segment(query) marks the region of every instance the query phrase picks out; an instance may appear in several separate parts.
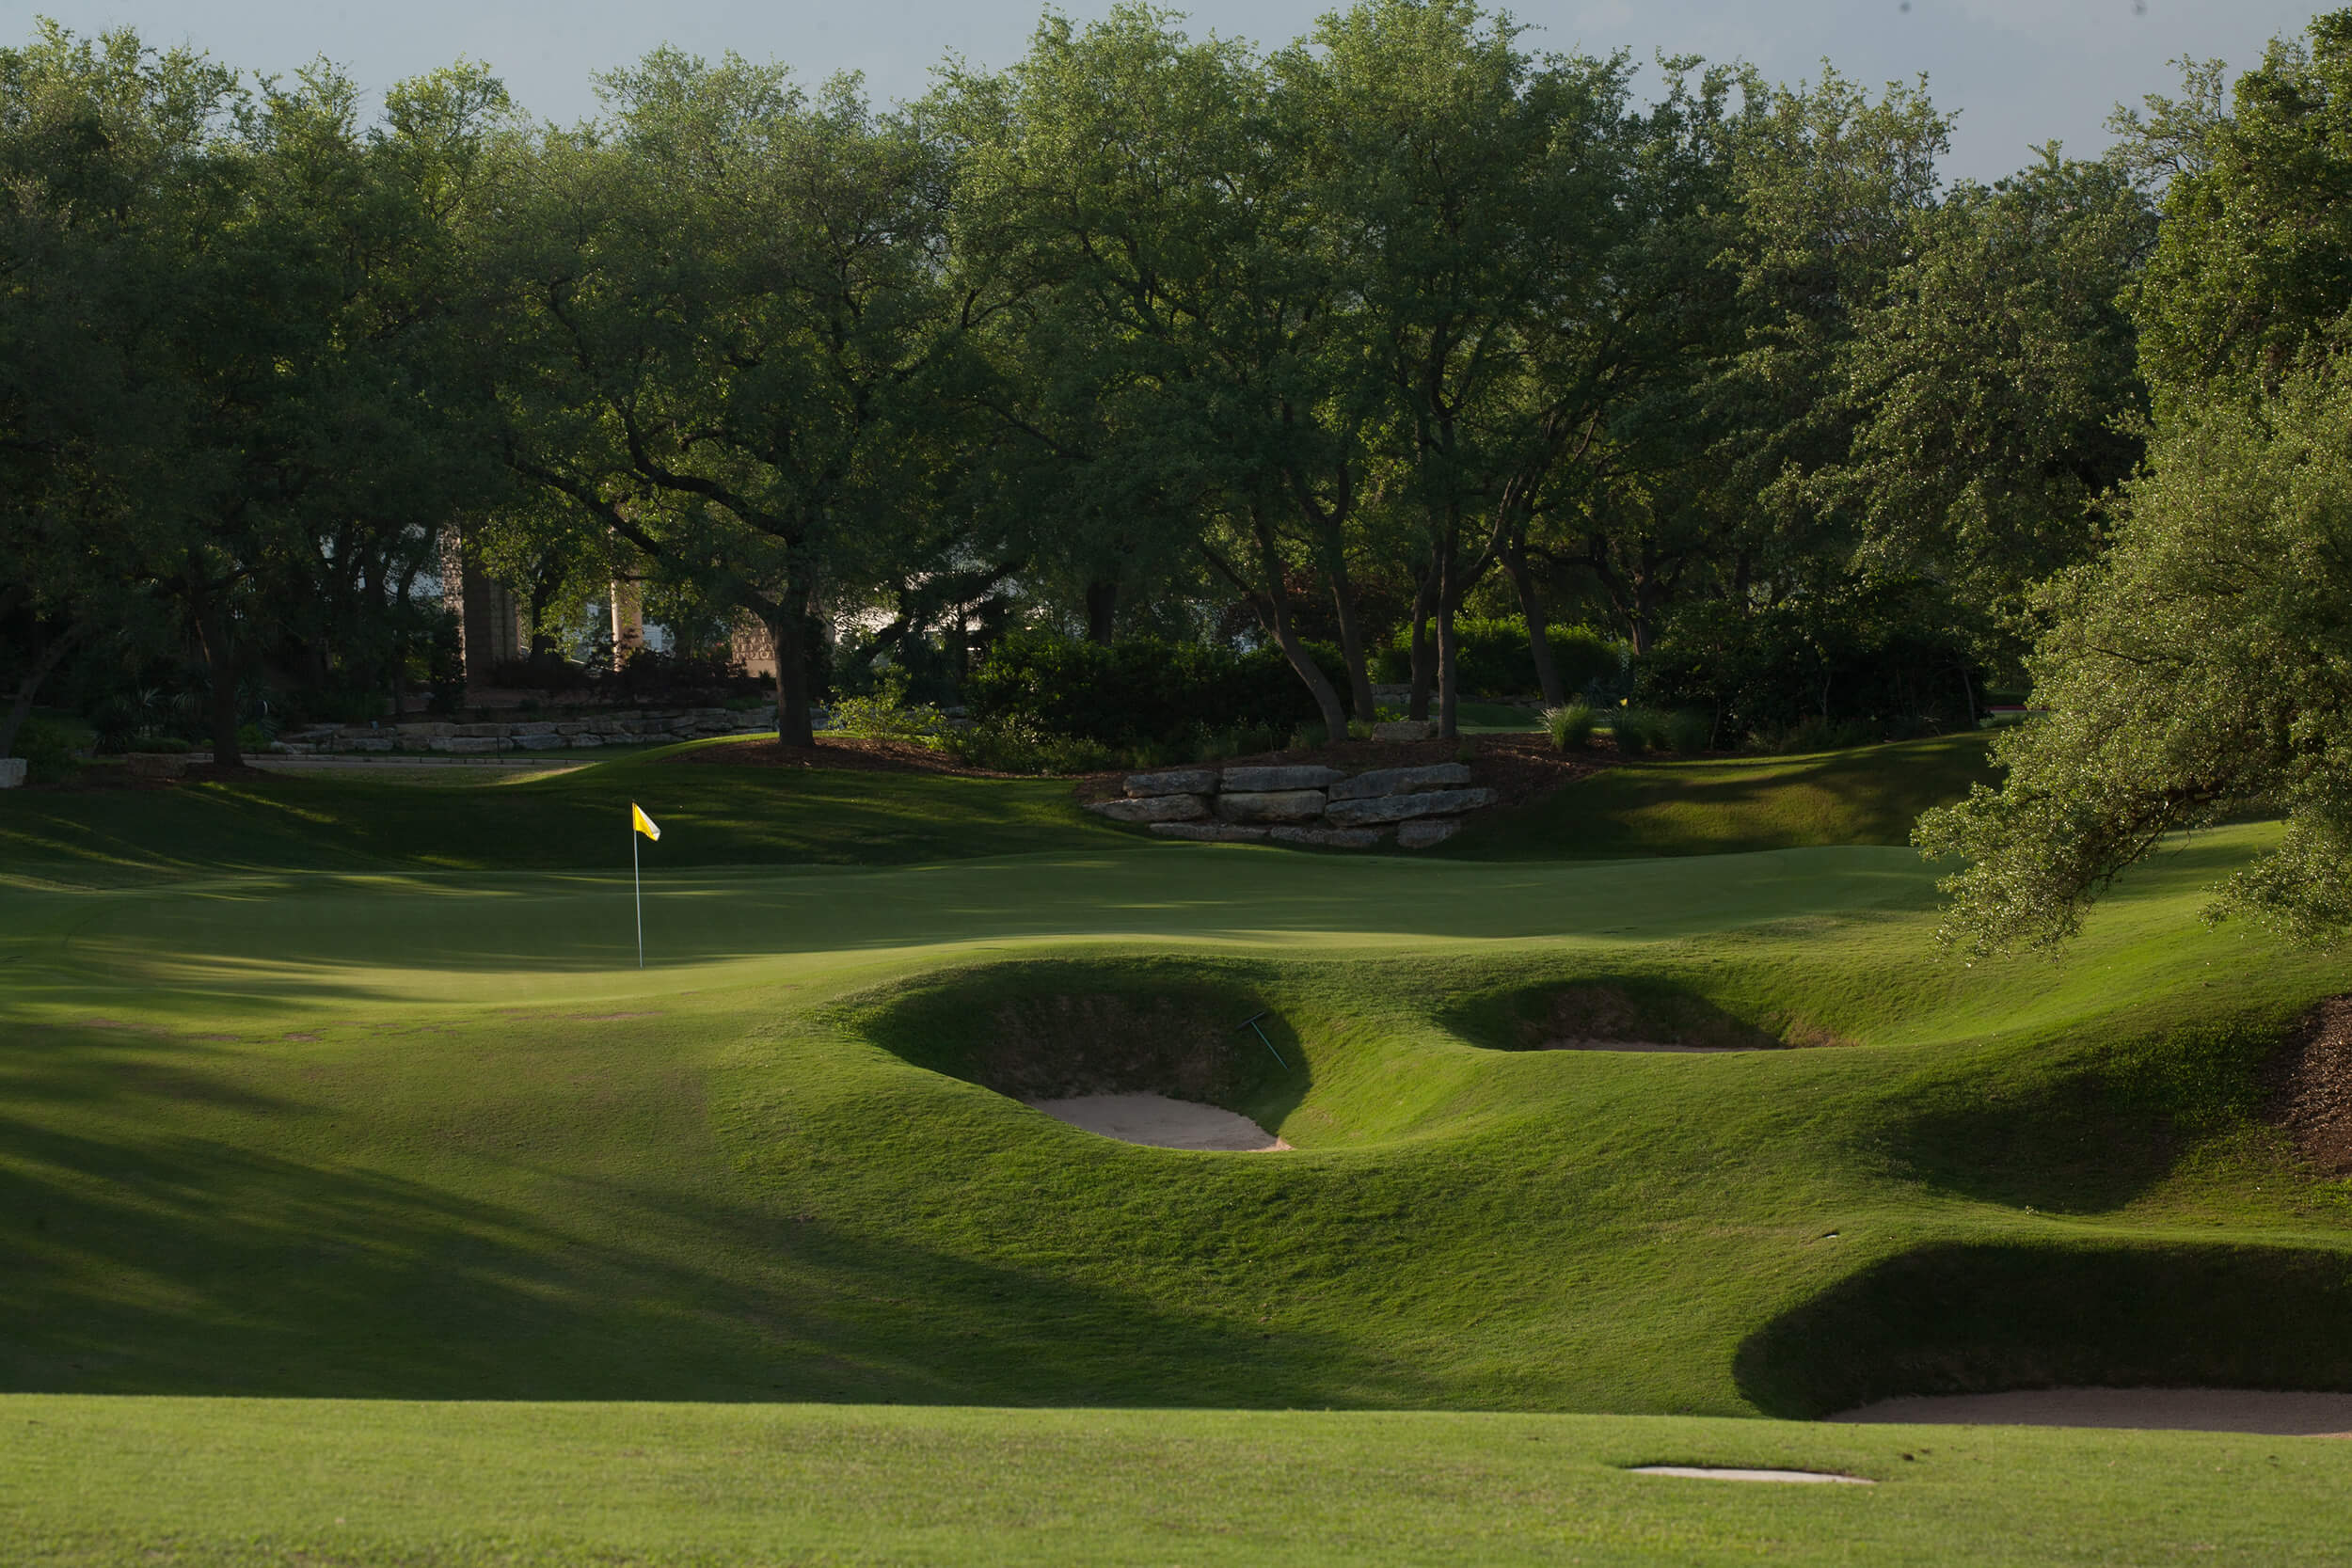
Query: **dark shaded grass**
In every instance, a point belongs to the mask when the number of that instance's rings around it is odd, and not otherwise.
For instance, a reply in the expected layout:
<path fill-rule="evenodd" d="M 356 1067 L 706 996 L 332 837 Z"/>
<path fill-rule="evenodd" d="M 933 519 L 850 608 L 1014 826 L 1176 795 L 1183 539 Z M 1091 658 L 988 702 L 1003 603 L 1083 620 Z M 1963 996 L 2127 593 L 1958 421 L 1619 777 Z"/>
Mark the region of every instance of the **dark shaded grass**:
<path fill-rule="evenodd" d="M 1553 858 L 1586 859 L 1722 853 L 1846 844 L 1905 845 L 1919 813 L 1961 798 L 1972 784 L 1997 782 L 1984 756 L 1989 743 L 1981 735 L 1964 734 L 1807 756 L 1622 764 L 1570 784 L 1531 806 L 1485 814 L 1463 834 L 1436 853 L 1478 860 Z"/>

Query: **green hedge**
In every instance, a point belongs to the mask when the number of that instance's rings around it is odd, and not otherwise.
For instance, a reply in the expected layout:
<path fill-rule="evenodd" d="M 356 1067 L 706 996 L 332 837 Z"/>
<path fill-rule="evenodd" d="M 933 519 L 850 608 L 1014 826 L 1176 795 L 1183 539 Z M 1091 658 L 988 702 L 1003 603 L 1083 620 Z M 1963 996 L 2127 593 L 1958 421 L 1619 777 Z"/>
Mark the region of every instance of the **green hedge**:
<path fill-rule="evenodd" d="M 1289 728 L 1319 718 L 1311 696 L 1279 650 L 1268 647 L 1243 653 L 1217 646 L 1138 638 L 1106 646 L 1048 633 L 1024 632 L 999 639 L 964 685 L 966 706 L 981 721 L 1017 721 L 1045 734 L 1120 747 L 1174 742 L 1200 731 L 1249 727 Z M 1311 651 L 1343 695 L 1345 690 L 1343 666 L 1336 650 L 1311 644 Z"/>
<path fill-rule="evenodd" d="M 1540 691 L 1524 619 L 1458 617 L 1454 624 L 1457 646 L 1457 689 L 1466 695 L 1530 695 Z M 1553 624 L 1549 629 L 1549 642 L 1565 693 L 1581 693 L 1595 678 L 1615 674 L 1622 664 L 1619 647 L 1591 627 Z M 1376 655 L 1374 679 L 1384 684 L 1401 684 L 1411 679 L 1411 633 L 1407 624 Z"/>

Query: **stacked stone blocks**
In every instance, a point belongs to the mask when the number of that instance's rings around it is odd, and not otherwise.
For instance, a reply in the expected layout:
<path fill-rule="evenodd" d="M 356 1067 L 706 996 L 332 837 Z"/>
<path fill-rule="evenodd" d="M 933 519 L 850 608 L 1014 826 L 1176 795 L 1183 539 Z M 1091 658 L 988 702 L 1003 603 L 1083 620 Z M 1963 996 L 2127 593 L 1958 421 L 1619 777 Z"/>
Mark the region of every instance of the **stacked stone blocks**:
<path fill-rule="evenodd" d="M 1458 831 L 1460 815 L 1494 803 L 1493 790 L 1470 786 L 1470 769 L 1458 762 L 1347 773 L 1320 765 L 1303 765 L 1172 769 L 1127 776 L 1121 798 L 1089 804 L 1089 809 L 1112 820 L 1143 824 L 1159 836 L 1207 842 L 1278 842 L 1327 847 L 1370 848 L 1388 842 L 1392 829 L 1399 847 L 1419 848 L 1443 842 Z"/>

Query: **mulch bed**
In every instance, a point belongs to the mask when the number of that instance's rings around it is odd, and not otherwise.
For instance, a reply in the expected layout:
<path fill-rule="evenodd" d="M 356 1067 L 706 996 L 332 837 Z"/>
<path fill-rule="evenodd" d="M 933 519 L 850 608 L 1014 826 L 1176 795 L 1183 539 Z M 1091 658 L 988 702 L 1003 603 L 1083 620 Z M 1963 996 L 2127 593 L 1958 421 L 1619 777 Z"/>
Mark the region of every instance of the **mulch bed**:
<path fill-rule="evenodd" d="M 773 738 L 696 748 L 670 760 L 678 764 L 908 773 L 929 773 L 980 778 L 1010 778 L 1030 776 L 998 772 L 965 765 L 950 753 L 906 742 L 836 736 L 819 736 L 812 747 L 787 746 Z"/>
<path fill-rule="evenodd" d="M 2301 1152 L 2319 1168 L 2333 1175 L 2352 1174 L 2352 995 L 2325 999 L 2307 1013 L 2272 1066 L 2270 1117 L 2292 1132 Z"/>

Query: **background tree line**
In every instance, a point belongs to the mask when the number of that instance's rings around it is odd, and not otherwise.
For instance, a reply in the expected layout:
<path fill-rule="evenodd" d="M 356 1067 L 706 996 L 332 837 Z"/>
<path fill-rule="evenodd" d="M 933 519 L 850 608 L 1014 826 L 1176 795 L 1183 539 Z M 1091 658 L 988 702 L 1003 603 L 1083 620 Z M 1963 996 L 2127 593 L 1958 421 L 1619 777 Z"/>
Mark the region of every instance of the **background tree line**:
<path fill-rule="evenodd" d="M 1918 85 L 1771 84 L 1743 68 L 1673 58 L 1642 100 L 1629 58 L 1546 54 L 1468 0 L 1368 0 L 1277 51 L 1187 36 L 1173 12 L 1128 5 L 1087 24 L 1050 15 L 1010 69 L 946 68 L 922 101 L 878 109 L 849 78 L 803 88 L 783 68 L 659 52 L 601 80 L 604 113 L 569 128 L 530 121 L 485 70 L 466 63 L 393 88 L 372 122 L 339 71 L 251 81 L 199 55 L 50 27 L 0 57 L 0 651 L 13 673 L 0 753 L 41 692 L 84 706 L 175 700 L 230 765 L 258 704 L 361 716 L 449 677 L 439 574 L 456 535 L 525 594 L 544 655 L 565 616 L 624 573 L 697 636 L 756 621 L 773 639 L 781 736 L 807 742 L 813 706 L 886 662 L 944 696 L 1001 634 L 1238 646 L 1279 662 L 1327 734 L 1375 717 L 1382 673 L 1452 734 L 1481 628 L 1514 618 L 1529 686 L 1549 702 L 1635 695 L 1707 712 L 1720 740 L 1844 719 L 1883 735 L 1970 721 L 2103 563 L 2136 492 L 2125 485 L 2211 383 L 2282 388 L 2334 324 L 2334 211 L 2315 189 L 2258 257 L 2191 266 L 2189 234 L 2231 232 L 2247 157 L 2310 182 L 2288 132 L 2223 112 L 2217 71 L 2201 67 L 2101 162 L 2045 153 L 1992 187 L 1939 177 L 1948 121 Z M 2325 72 L 2341 24 L 2326 18 L 2247 82 Z"/>

